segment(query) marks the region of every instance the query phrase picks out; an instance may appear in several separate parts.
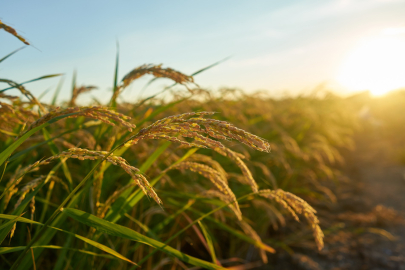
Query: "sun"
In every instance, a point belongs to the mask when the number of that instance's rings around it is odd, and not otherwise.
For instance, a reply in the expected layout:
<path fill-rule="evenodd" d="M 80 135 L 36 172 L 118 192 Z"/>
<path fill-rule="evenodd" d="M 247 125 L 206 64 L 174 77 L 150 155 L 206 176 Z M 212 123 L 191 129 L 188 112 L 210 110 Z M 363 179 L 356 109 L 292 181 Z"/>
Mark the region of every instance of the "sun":
<path fill-rule="evenodd" d="M 350 90 L 356 91 L 359 90 L 368 90 L 375 96 L 383 95 L 388 92 L 405 86 L 405 38 L 396 36 L 380 36 L 380 37 L 369 39 L 360 44 L 355 50 L 350 53 L 344 62 L 337 77 L 338 82 Z"/>

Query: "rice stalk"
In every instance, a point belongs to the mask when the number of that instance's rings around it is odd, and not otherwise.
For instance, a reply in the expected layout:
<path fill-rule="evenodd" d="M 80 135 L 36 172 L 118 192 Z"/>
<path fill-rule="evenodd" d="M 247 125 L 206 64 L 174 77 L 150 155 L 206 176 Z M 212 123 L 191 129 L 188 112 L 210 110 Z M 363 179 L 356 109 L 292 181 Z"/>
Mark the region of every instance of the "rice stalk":
<path fill-rule="evenodd" d="M 26 89 L 23 85 L 17 83 L 11 80 L 5 79 L 1 79 L 0 77 L 0 82 L 6 83 L 10 85 L 12 88 L 16 88 L 17 89 L 30 100 L 31 103 L 36 105 L 40 108 L 41 112 L 45 113 L 46 111 L 45 107 L 38 101 L 36 97 L 32 95 L 32 93 Z"/>
<path fill-rule="evenodd" d="M 248 223 L 243 220 L 239 220 L 238 223 L 244 232 L 252 238 L 257 241 L 262 242 L 262 241 L 260 237 L 257 233 Z M 267 254 L 266 256 L 266 251 L 263 249 L 259 249 L 261 259 L 265 265 L 268 261 Z"/>
<path fill-rule="evenodd" d="M 31 45 L 30 44 L 27 40 L 17 33 L 15 29 L 5 24 L 0 20 L 0 29 L 4 29 L 7 32 L 11 34 L 17 38 L 22 42 L 27 45 Z"/>
<path fill-rule="evenodd" d="M 87 106 L 85 107 L 71 107 L 64 109 L 56 108 L 52 110 L 34 122 L 30 124 L 24 133 L 25 133 L 42 124 L 47 122 L 52 119 L 60 116 L 68 114 L 73 114 L 67 117 L 73 118 L 81 116 L 102 121 L 102 122 L 112 126 L 116 126 L 112 121 L 117 122 L 127 128 L 130 133 L 137 126 L 127 121 L 131 118 L 122 114 L 108 109 L 102 106 Z M 19 135 L 22 136 L 23 134 Z"/>
<path fill-rule="evenodd" d="M 302 214 L 306 219 L 311 227 L 315 241 L 319 251 L 323 248 L 324 244 L 323 239 L 324 235 L 319 225 L 319 221 L 315 214 L 316 210 L 312 208 L 309 204 L 302 199 L 289 192 L 284 191 L 280 189 L 275 190 L 260 190 L 259 195 L 269 199 L 274 200 L 287 210 L 298 222 L 299 220 L 297 214 Z"/>
<path fill-rule="evenodd" d="M 235 212 L 235 214 L 240 221 L 242 216 L 240 209 L 235 196 L 233 192 L 229 187 L 226 181 L 220 173 L 209 166 L 193 162 L 184 161 L 180 163 L 169 168 L 172 169 L 189 170 L 199 174 L 210 180 L 223 195 L 219 198 L 224 198 L 226 203 L 234 202 L 231 209 Z"/>
<path fill-rule="evenodd" d="M 79 95 L 84 93 L 89 92 L 98 88 L 95 86 L 82 86 L 78 87 L 74 87 L 73 90 L 71 100 L 69 102 L 69 106 L 72 107 L 76 106 L 76 101 Z"/>
<path fill-rule="evenodd" d="M 144 193 L 155 200 L 159 204 L 163 204 L 145 177 L 140 173 L 139 169 L 128 164 L 126 160 L 121 157 L 112 154 L 106 158 L 106 161 L 114 165 L 122 168 L 125 172 L 131 176 L 131 177 Z M 104 158 L 109 152 L 105 151 L 94 151 L 86 149 L 76 148 L 72 148 L 67 151 L 64 151 L 56 155 L 50 157 L 41 161 L 38 161 L 27 167 L 28 172 L 29 171 L 38 167 L 48 164 L 54 160 L 60 158 L 72 158 L 82 160 L 100 160 Z"/>

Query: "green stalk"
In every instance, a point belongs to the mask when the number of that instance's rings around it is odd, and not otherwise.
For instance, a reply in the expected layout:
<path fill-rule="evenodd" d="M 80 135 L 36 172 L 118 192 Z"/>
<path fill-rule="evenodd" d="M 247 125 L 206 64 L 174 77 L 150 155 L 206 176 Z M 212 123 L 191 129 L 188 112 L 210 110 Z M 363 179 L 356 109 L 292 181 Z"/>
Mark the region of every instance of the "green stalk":
<path fill-rule="evenodd" d="M 174 239 L 185 231 L 192 226 L 201 221 L 205 218 L 227 206 L 235 202 L 236 201 L 231 202 L 227 203 L 222 206 L 216 208 L 200 217 L 185 227 L 167 240 L 164 244 L 166 245 L 162 247 L 162 248 L 166 246 Z M 138 264 L 140 266 L 159 249 L 155 249 L 141 260 Z M 249 193 L 249 194 L 242 196 L 235 200 L 237 201 L 241 201 L 251 195 L 253 195 L 256 193 Z M 139 266 L 135 265 L 132 269 L 135 269 Z"/>
<path fill-rule="evenodd" d="M 92 169 L 85 177 L 75 188 L 65 199 L 58 207 L 54 212 L 50 218 L 49 218 L 41 229 L 35 236 L 27 245 L 23 251 L 19 256 L 15 262 L 10 270 L 15 270 L 18 266 L 25 255 L 28 251 L 33 245 L 43 234 L 47 229 L 48 228 L 50 223 L 54 220 L 68 202 L 76 193 L 86 182 L 101 163 L 105 160 L 116 150 L 121 146 L 131 139 L 132 138 L 130 138 L 110 151 L 103 159 L 97 161 L 96 165 L 92 168 Z"/>

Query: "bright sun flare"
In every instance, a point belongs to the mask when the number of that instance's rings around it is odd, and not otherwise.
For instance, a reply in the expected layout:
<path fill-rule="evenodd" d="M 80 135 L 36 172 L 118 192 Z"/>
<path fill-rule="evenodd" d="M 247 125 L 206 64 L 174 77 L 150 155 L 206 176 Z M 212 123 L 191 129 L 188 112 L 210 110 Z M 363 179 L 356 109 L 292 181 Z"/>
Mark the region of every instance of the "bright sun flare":
<path fill-rule="evenodd" d="M 365 41 L 350 54 L 342 66 L 339 74 L 337 78 L 341 84 L 351 90 L 369 90 L 374 95 L 382 95 L 392 90 L 405 87 L 405 38 L 390 36 L 385 36 Z"/>

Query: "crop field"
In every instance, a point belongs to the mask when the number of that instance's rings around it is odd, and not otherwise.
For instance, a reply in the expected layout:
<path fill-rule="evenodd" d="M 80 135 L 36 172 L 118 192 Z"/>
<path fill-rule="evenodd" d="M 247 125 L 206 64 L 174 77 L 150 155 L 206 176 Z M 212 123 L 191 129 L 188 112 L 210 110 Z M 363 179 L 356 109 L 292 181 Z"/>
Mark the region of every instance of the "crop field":
<path fill-rule="evenodd" d="M 48 75 L 23 83 L 16 83 L 20 78 L 0 78 L 0 269 L 216 269 L 404 269 L 405 235 L 403 214 L 405 207 L 401 195 L 405 188 L 405 114 L 403 110 L 405 91 L 400 90 L 379 98 L 374 98 L 365 93 L 343 98 L 324 90 L 314 94 L 292 97 L 274 98 L 263 92 L 247 93 L 240 90 L 224 88 L 216 92 L 201 89 L 193 76 L 162 65 L 143 65 L 135 68 L 119 79 L 117 59 L 114 88 L 107 104 L 93 102 L 80 107 L 81 94 L 96 90 L 94 85 L 77 85 L 73 77 L 70 100 L 62 101 L 58 98 L 59 84 L 50 103 L 46 103 L 29 91 L 31 82 L 59 76 Z M 149 76 L 152 82 L 161 78 L 170 79 L 173 83 L 156 95 L 129 104 L 123 97 L 124 90 L 142 76 Z M 27 44 L 26 40 L 13 29 L 0 21 L 0 27 Z M 7 68 L 7 61 L 16 51 L 0 59 L 1 68 Z"/>

